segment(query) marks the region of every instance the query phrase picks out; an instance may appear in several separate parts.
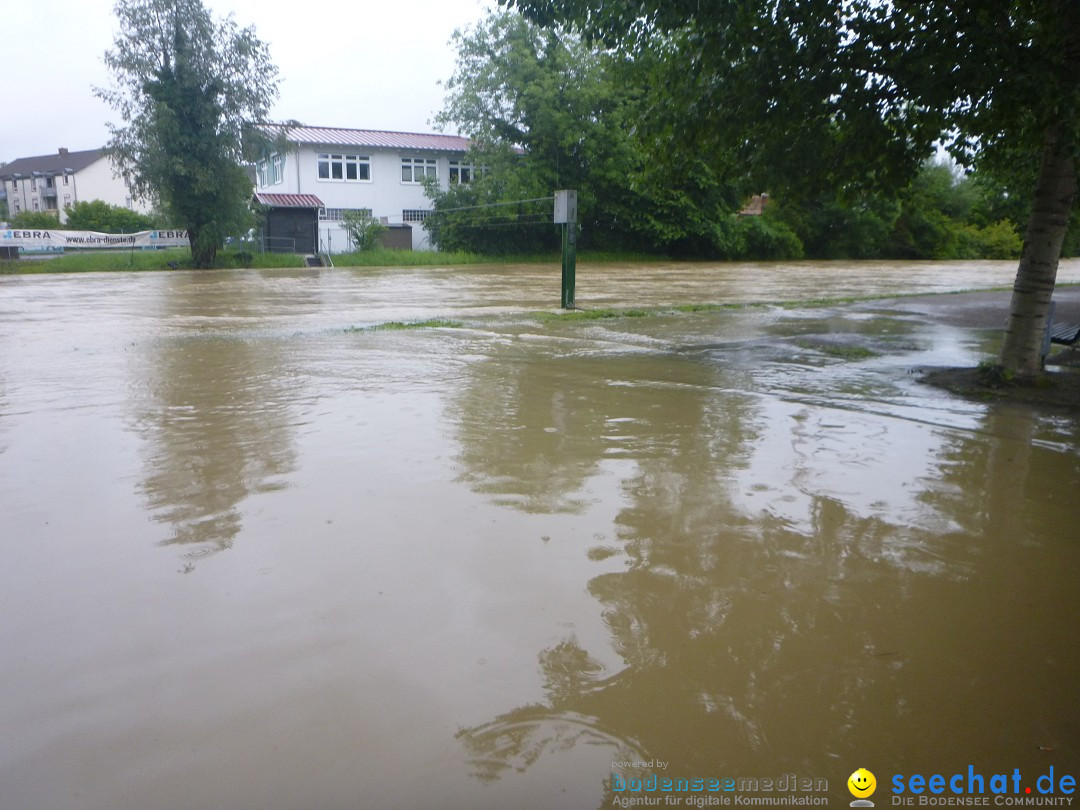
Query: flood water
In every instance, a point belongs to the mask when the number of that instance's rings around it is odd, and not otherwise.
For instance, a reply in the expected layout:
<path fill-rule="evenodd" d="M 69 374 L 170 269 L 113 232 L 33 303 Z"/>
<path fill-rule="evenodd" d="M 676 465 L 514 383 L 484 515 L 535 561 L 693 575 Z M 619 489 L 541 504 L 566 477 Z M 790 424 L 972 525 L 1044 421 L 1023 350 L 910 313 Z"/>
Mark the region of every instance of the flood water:
<path fill-rule="evenodd" d="M 932 322 L 892 302 L 736 309 L 587 321 L 541 319 L 534 311 L 558 308 L 558 267 L 525 266 L 448 269 L 343 269 L 0 277 L 0 806 L 3 810 L 229 808 L 593 808 L 621 805 L 620 779 L 807 778 L 827 781 L 824 804 L 848 806 L 847 777 L 860 766 L 878 775 L 877 807 L 888 806 L 893 774 L 1022 773 L 1026 785 L 1047 772 L 1080 774 L 1080 415 L 962 400 L 917 382 L 917 366 L 974 364 L 997 350 L 999 333 Z M 1009 286 L 1014 262 L 578 267 L 579 308 L 768 302 Z M 458 328 L 370 329 L 373 324 L 434 318 L 460 320 Z M 1080 282 L 1080 262 L 1063 262 L 1059 280 Z M 720 794 L 668 794 L 671 807 Z"/>

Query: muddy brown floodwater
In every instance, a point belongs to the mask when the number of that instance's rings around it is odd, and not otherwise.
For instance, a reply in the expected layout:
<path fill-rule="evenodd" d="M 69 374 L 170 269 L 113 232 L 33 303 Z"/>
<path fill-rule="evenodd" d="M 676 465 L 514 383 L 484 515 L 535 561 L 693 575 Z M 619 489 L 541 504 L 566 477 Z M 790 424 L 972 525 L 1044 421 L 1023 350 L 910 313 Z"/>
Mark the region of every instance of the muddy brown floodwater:
<path fill-rule="evenodd" d="M 542 319 L 531 312 L 558 306 L 558 267 L 512 266 L 475 269 L 260 271 L 0 277 L 0 809 L 171 810 L 175 808 L 599 808 L 652 800 L 668 807 L 793 796 L 843 808 L 851 801 L 845 781 L 860 766 L 877 774 L 877 806 L 892 806 L 895 775 L 985 775 L 1021 773 L 1020 796 L 1044 774 L 1080 775 L 1080 415 L 964 400 L 916 382 L 914 367 L 974 364 L 996 351 L 1000 333 L 926 318 L 901 300 L 826 306 L 770 306 L 589 321 Z M 578 306 L 662 308 L 673 304 L 769 302 L 1008 286 L 1014 264 L 987 263 L 610 266 L 578 268 Z M 389 330 L 365 326 L 446 317 L 461 326 Z M 1080 263 L 1063 262 L 1061 281 L 1080 282 Z"/>

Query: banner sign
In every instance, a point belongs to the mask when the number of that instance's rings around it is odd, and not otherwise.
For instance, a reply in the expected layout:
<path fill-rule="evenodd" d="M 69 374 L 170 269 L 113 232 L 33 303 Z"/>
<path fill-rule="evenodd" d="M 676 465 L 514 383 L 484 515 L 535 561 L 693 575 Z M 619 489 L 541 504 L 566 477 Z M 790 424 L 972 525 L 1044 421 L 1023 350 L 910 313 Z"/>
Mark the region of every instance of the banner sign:
<path fill-rule="evenodd" d="M 41 250 L 52 251 L 65 249 L 106 248 L 114 249 L 188 247 L 187 230 L 154 230 L 123 234 L 109 234 L 87 231 L 20 229 L 2 229 L 0 233 L 0 247 L 6 246 L 19 247 L 25 250 Z"/>

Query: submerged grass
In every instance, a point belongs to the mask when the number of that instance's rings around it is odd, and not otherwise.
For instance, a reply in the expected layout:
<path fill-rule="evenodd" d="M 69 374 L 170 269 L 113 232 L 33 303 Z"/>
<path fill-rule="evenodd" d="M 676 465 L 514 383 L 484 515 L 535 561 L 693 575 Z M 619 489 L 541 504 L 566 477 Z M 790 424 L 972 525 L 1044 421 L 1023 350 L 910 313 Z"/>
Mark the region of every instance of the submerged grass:
<path fill-rule="evenodd" d="M 13 274 L 40 274 L 94 272 L 137 272 L 166 271 L 176 269 L 191 269 L 192 265 L 190 250 L 182 248 L 163 250 L 141 250 L 69 252 L 54 257 L 37 259 L 27 258 L 0 263 L 0 273 Z M 260 268 L 298 268 L 304 266 L 303 257 L 294 254 L 248 253 L 242 251 L 224 250 L 218 253 L 215 269 L 223 269 L 243 267 Z"/>
<path fill-rule="evenodd" d="M 622 318 L 644 317 L 660 314 L 659 310 L 629 309 L 623 310 L 611 308 L 589 310 L 583 309 L 562 310 L 555 312 L 543 311 L 532 313 L 532 317 L 541 322 L 553 322 L 595 320 Z"/>
<path fill-rule="evenodd" d="M 28 274 L 139 271 L 163 271 L 171 269 L 170 262 L 180 269 L 191 269 L 190 250 L 183 248 L 168 250 L 132 250 L 69 252 L 50 258 L 25 258 L 13 261 L 0 261 L 0 274 Z M 367 267 L 436 267 L 501 264 L 530 264 L 543 263 L 558 264 L 561 260 L 558 254 L 487 255 L 464 252 L 380 250 L 333 254 L 333 266 L 340 268 Z M 304 258 L 298 254 L 259 253 L 230 250 L 222 250 L 214 269 L 245 267 L 258 268 L 291 268 L 304 266 Z M 577 256 L 580 262 L 604 263 L 668 261 L 663 257 L 626 253 L 586 252 Z"/>
<path fill-rule="evenodd" d="M 434 318 L 420 321 L 406 322 L 394 321 L 362 327 L 349 327 L 343 331 L 351 333 L 377 331 L 397 331 L 436 328 L 461 328 L 465 326 L 463 322 L 447 319 Z"/>
<path fill-rule="evenodd" d="M 829 356 L 850 361 L 866 359 L 879 356 L 879 353 L 863 346 L 831 344 L 802 340 L 798 340 L 794 343 L 800 348 L 820 352 Z"/>

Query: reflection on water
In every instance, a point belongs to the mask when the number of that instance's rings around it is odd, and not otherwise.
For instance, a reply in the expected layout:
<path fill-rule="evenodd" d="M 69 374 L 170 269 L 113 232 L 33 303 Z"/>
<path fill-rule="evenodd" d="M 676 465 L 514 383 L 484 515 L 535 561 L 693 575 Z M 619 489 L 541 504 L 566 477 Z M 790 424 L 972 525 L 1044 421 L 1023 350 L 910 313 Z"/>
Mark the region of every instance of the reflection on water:
<path fill-rule="evenodd" d="M 829 781 L 831 802 L 850 801 L 842 784 L 858 765 L 878 773 L 953 773 L 971 763 L 986 773 L 1075 773 L 1080 757 L 1080 647 L 1069 623 L 1080 609 L 1076 494 L 1080 489 L 1080 424 L 1076 416 L 962 401 L 919 384 L 909 370 L 919 365 L 977 362 L 997 336 L 928 320 L 895 303 L 810 309 L 759 308 L 595 322 L 543 321 L 520 314 L 548 299 L 553 275 L 535 267 L 474 270 L 191 273 L 0 280 L 0 535 L 6 582 L 0 593 L 0 808 L 309 807 L 613 807 L 612 773 L 648 772 L 622 763 L 661 761 L 670 778 L 772 777 L 785 772 Z M 806 265 L 795 279 L 765 267 L 597 268 L 578 294 L 614 302 L 629 288 L 637 305 L 728 297 L 788 299 L 826 288 L 879 292 L 903 281 L 879 266 Z M 465 328 L 347 332 L 352 325 L 436 315 L 462 318 Z M 913 267 L 908 275 L 916 286 L 968 286 L 985 268 Z"/>
<path fill-rule="evenodd" d="M 290 372 L 278 340 L 223 333 L 219 330 L 207 333 L 186 331 L 152 341 L 147 351 L 139 357 L 138 378 L 146 393 L 137 400 L 137 424 L 146 445 L 147 472 L 142 487 L 157 520 L 170 528 L 170 535 L 162 544 L 186 546 L 184 571 L 193 570 L 191 560 L 230 547 L 242 524 L 241 504 L 248 496 L 280 488 L 294 461 L 291 438 Z M 191 316 L 209 324 L 248 320 L 263 312 L 264 298 L 243 287 L 223 294 L 214 283 L 195 284 L 183 276 L 179 284 L 166 287 L 156 314 L 163 322 Z"/>
<path fill-rule="evenodd" d="M 1051 495 L 1054 479 L 1080 483 L 1077 455 L 1032 447 L 1035 418 L 991 410 L 979 434 L 946 434 L 935 429 L 834 413 L 828 419 L 806 407 L 762 409 L 743 397 L 717 396 L 704 387 L 648 396 L 635 409 L 632 392 L 604 413 L 630 413 L 653 434 L 673 429 L 664 415 L 677 412 L 684 421 L 667 454 L 637 454 L 637 471 L 621 482 L 625 505 L 615 520 L 625 568 L 592 577 L 587 588 L 599 603 L 622 669 L 611 674 L 571 637 L 538 653 L 548 692 L 545 706 L 525 705 L 462 733 L 485 779 L 495 778 L 503 767 L 523 768 L 562 739 L 538 720 L 580 715 L 643 753 L 628 759 L 676 761 L 685 776 L 796 770 L 828 775 L 830 759 L 921 762 L 920 740 L 935 738 L 935 755 L 953 761 L 979 755 L 1000 758 L 1001 743 L 1016 759 L 1038 765 L 1037 747 L 1074 746 L 1078 738 L 1058 713 L 1076 717 L 1069 684 L 1080 668 L 1074 641 L 1064 651 L 1053 615 L 1061 605 L 1077 605 L 1075 533 L 1065 527 L 1077 517 L 1072 503 Z M 1019 676 L 1044 699 L 1019 701 L 1013 678 Z M 1035 626 L 1048 630 L 1049 656 L 1036 653 Z M 534 468 L 522 464 L 517 490 L 529 490 Z M 1028 746 L 1008 737 L 1013 733 L 1045 740 Z M 576 447 L 590 439 L 570 433 L 565 442 Z M 529 731 L 510 735 L 526 717 Z M 1021 656 L 1002 648 L 1019 642 Z"/>
<path fill-rule="evenodd" d="M 451 406 L 462 451 L 463 479 L 477 491 L 496 495 L 495 502 L 541 513 L 584 510 L 590 500 L 583 483 L 597 474 L 601 460 L 656 458 L 685 454 L 695 458 L 715 452 L 737 453 L 746 440 L 740 423 L 751 400 L 744 396 L 725 397 L 723 413 L 702 414 L 718 399 L 715 391 L 738 383 L 724 378 L 724 373 L 671 352 L 627 355 L 595 352 L 597 341 L 586 338 L 569 342 L 521 339 L 494 348 L 490 357 L 469 367 L 464 387 Z M 739 373 L 727 371 L 727 377 L 739 378 Z"/>

